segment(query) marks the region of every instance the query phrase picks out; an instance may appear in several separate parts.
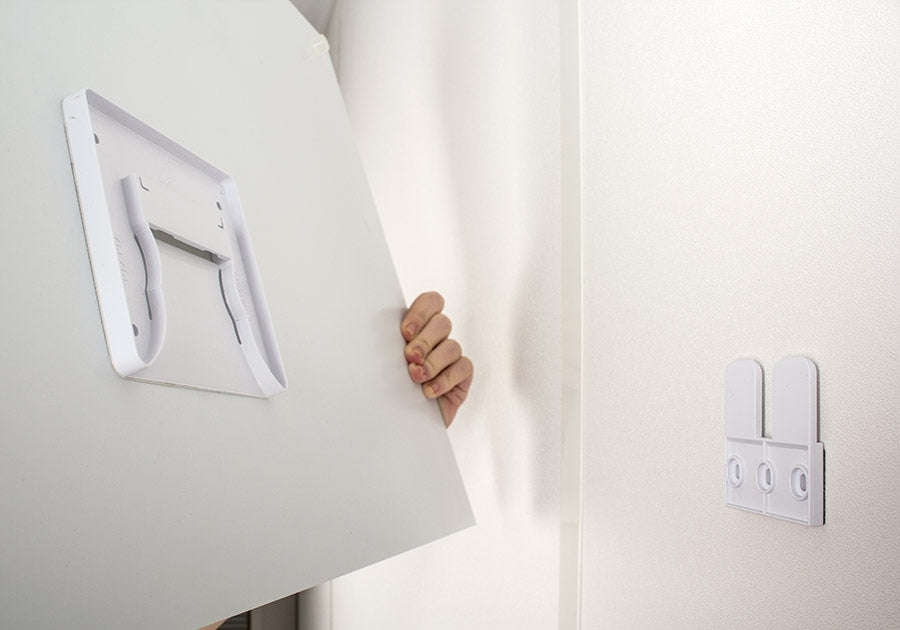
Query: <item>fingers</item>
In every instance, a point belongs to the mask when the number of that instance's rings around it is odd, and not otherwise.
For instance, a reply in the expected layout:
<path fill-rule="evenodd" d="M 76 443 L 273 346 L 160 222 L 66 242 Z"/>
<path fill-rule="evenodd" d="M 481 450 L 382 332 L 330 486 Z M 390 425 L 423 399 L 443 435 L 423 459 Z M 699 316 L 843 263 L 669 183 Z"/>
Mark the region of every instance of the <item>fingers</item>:
<path fill-rule="evenodd" d="M 432 382 L 432 387 L 437 386 L 432 392 L 445 392 L 439 395 L 438 402 L 446 428 L 450 426 L 454 419 L 460 406 L 465 402 L 473 377 L 473 365 L 467 357 L 461 357 L 461 359 L 445 370 L 439 378 Z M 451 383 L 456 383 L 446 391 L 443 389 Z M 441 380 L 446 374 L 446 380 Z"/>
<path fill-rule="evenodd" d="M 413 301 L 406 315 L 401 322 L 401 331 L 404 338 L 407 342 L 411 342 L 433 317 L 442 311 L 444 307 L 444 298 L 438 293 L 432 292 L 422 294 Z"/>
<path fill-rule="evenodd" d="M 423 364 L 426 360 L 449 336 L 452 329 L 452 324 L 449 318 L 441 313 L 437 313 L 422 327 L 420 331 L 407 345 L 405 349 L 405 355 L 408 362 L 415 364 Z"/>
<path fill-rule="evenodd" d="M 424 383 L 422 387 L 423 391 L 427 398 L 437 398 L 448 394 L 461 385 L 465 385 L 466 381 L 471 380 L 473 373 L 473 367 L 471 361 L 466 357 L 460 357 L 461 358 L 451 364 L 433 379 Z M 468 388 L 463 388 L 467 392 Z"/>
<path fill-rule="evenodd" d="M 408 368 L 410 376 L 414 382 L 422 384 L 434 378 L 462 357 L 462 351 L 460 346 L 455 340 L 445 339 L 419 362 L 410 361 Z"/>
<path fill-rule="evenodd" d="M 407 343 L 405 350 L 410 378 L 421 386 L 426 398 L 437 399 L 446 426 L 450 426 L 460 406 L 465 400 L 472 382 L 473 363 L 463 355 L 459 343 L 449 337 L 452 330 L 452 322 L 442 311 L 445 301 L 439 293 L 429 292 L 416 297 L 401 324 L 401 331 Z"/>

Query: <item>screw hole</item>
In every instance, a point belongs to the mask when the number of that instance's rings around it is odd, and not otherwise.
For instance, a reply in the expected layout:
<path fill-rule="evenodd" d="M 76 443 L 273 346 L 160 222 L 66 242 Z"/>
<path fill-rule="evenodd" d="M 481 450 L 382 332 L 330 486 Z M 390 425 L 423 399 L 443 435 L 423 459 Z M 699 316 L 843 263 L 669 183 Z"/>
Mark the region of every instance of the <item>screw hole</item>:
<path fill-rule="evenodd" d="M 774 489 L 775 482 L 773 470 L 768 462 L 762 462 L 757 469 L 757 485 L 762 492 L 768 494 Z"/>
<path fill-rule="evenodd" d="M 134 324 L 132 324 L 133 331 L 133 335 L 136 337 L 138 336 L 139 332 L 139 331 L 136 325 Z"/>
<path fill-rule="evenodd" d="M 93 135 L 95 143 L 95 144 L 99 145 L 100 144 L 100 140 L 98 135 L 95 132 Z"/>
<path fill-rule="evenodd" d="M 743 473 L 742 464 L 739 458 L 733 455 L 728 461 L 726 469 L 726 480 L 731 487 L 736 488 L 742 484 L 743 480 Z"/>
<path fill-rule="evenodd" d="M 791 492 L 795 499 L 799 501 L 802 501 L 806 499 L 808 495 L 808 474 L 806 470 L 802 465 L 798 465 L 792 470 L 790 484 Z"/>
<path fill-rule="evenodd" d="M 220 210 L 222 210 L 222 206 L 220 202 L 218 200 L 216 203 L 216 207 Z"/>

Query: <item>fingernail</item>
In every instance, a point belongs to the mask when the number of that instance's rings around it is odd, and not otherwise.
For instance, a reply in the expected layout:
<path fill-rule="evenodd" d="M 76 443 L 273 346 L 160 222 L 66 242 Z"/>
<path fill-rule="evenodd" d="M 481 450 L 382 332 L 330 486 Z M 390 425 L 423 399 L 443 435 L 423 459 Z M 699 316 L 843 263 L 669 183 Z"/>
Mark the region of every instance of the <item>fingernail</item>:
<path fill-rule="evenodd" d="M 407 325 L 406 330 L 407 335 L 410 340 L 415 337 L 418 331 L 418 327 L 413 323 Z"/>
<path fill-rule="evenodd" d="M 439 385 L 435 384 L 431 384 L 426 387 L 427 395 L 430 397 L 435 397 L 439 394 L 440 389 Z"/>

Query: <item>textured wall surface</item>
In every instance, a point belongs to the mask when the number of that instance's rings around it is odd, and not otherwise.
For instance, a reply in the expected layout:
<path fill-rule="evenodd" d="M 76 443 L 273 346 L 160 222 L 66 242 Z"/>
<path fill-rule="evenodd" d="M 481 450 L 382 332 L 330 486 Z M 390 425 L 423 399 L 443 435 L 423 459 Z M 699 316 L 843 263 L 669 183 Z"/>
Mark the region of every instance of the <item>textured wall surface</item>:
<path fill-rule="evenodd" d="M 584 575 L 584 628 L 895 628 L 900 626 L 897 585 L 900 574 L 900 504 L 890 491 L 900 473 L 898 299 L 900 116 L 900 8 L 896 3 L 780 4 L 585 2 L 584 31 L 587 362 Z M 789 354 L 806 354 L 819 365 L 821 438 L 826 450 L 826 525 L 813 529 L 723 508 L 723 381 L 726 364 L 740 356 L 758 359 L 769 378 L 775 361 Z"/>

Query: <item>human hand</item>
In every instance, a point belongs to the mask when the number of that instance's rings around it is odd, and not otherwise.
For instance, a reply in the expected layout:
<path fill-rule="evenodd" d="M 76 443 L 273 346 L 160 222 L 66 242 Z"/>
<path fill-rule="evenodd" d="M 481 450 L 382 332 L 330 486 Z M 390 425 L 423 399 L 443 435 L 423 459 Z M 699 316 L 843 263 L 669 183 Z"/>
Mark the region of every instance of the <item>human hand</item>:
<path fill-rule="evenodd" d="M 465 400 L 472 382 L 473 374 L 473 363 L 463 355 L 459 343 L 449 337 L 452 327 L 450 319 L 443 313 L 444 299 L 438 292 L 428 292 L 421 295 L 414 300 L 401 323 L 401 332 L 406 342 L 405 352 L 410 378 L 421 386 L 425 396 L 430 399 L 437 399 L 446 426 L 450 427 L 459 408 Z"/>

